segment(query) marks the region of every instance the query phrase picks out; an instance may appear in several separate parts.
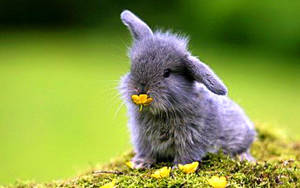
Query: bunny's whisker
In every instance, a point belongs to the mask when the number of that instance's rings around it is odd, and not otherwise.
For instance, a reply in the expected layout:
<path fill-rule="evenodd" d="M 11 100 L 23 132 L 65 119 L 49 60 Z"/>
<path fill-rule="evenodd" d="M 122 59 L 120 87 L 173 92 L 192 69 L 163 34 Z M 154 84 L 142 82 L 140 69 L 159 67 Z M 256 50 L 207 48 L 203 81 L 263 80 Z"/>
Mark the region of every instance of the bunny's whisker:
<path fill-rule="evenodd" d="M 116 118 L 119 113 L 121 109 L 125 104 L 124 100 L 123 102 L 122 100 L 121 105 L 120 103 L 115 113 L 114 114 L 114 119 L 116 119 Z"/>

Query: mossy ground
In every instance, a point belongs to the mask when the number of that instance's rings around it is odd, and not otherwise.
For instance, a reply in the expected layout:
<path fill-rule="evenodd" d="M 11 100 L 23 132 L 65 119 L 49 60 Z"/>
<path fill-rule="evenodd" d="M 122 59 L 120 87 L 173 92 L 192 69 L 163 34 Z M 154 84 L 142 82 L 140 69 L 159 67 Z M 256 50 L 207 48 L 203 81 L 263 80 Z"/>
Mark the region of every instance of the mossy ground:
<path fill-rule="evenodd" d="M 192 174 L 185 174 L 177 169 L 172 170 L 170 177 L 159 179 L 152 178 L 151 175 L 154 170 L 163 166 L 171 166 L 171 164 L 159 164 L 148 170 L 133 170 L 126 166 L 125 162 L 129 161 L 132 157 L 133 153 L 129 152 L 113 160 L 109 163 L 104 165 L 94 167 L 78 177 L 41 184 L 29 182 L 20 181 L 6 187 L 20 187 L 18 188 L 37 187 L 98 187 L 112 181 L 116 181 L 116 187 L 210 187 L 206 181 L 214 175 L 225 176 L 228 182 L 228 187 L 300 187 L 300 162 L 300 142 L 291 141 L 280 132 L 260 125 L 258 126 L 258 137 L 252 147 L 252 154 L 257 160 L 256 164 L 243 161 L 234 160 L 220 153 L 208 155 L 200 164 L 198 171 Z"/>

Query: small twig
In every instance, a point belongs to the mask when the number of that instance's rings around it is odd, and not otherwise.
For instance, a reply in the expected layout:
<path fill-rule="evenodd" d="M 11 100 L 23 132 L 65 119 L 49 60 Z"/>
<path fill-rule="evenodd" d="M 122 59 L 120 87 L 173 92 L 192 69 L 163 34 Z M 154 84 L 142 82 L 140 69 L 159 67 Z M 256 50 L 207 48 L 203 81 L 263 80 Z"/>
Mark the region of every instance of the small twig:
<path fill-rule="evenodd" d="M 118 171 L 109 171 L 99 170 L 97 171 L 93 171 L 93 174 L 114 174 L 121 175 L 125 173 Z"/>

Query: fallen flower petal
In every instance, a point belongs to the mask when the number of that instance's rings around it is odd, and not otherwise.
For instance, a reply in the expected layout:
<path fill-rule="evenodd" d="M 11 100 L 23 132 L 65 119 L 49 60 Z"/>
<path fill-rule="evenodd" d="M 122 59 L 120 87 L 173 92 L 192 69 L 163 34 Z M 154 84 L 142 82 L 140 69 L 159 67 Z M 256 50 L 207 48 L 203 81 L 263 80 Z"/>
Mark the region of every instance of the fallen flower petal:
<path fill-rule="evenodd" d="M 179 169 L 186 173 L 193 173 L 197 170 L 199 163 L 200 162 L 193 162 L 193 163 L 182 165 L 180 164 L 178 165 Z"/>
<path fill-rule="evenodd" d="M 105 184 L 99 187 L 102 188 L 114 188 L 115 184 L 115 181 L 112 181 L 112 182 Z"/>
<path fill-rule="evenodd" d="M 134 163 L 131 161 L 129 161 L 125 163 L 129 168 L 133 169 L 134 167 Z"/>
<path fill-rule="evenodd" d="M 209 185 L 210 185 L 215 188 L 225 188 L 227 184 L 227 181 L 225 177 L 222 177 L 215 176 L 211 177 L 208 181 Z"/>
<path fill-rule="evenodd" d="M 154 172 L 151 176 L 152 177 L 156 178 L 160 178 L 169 177 L 171 169 L 170 167 L 163 167 L 159 169 Z"/>

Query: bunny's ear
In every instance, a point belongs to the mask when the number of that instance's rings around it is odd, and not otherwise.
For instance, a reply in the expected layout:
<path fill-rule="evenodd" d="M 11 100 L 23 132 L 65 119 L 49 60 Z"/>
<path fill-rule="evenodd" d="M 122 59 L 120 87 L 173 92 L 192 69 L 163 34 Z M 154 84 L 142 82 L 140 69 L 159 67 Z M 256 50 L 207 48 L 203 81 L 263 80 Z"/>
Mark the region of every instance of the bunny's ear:
<path fill-rule="evenodd" d="M 121 14 L 121 19 L 124 24 L 128 27 L 132 34 L 133 35 L 134 39 L 139 40 L 147 36 L 151 36 L 152 35 L 152 31 L 151 30 L 146 23 L 145 23 L 131 12 L 127 10 L 124 10 Z"/>
<path fill-rule="evenodd" d="M 216 94 L 221 95 L 226 95 L 227 93 L 227 89 L 225 85 L 223 83 L 217 76 L 207 65 L 203 63 L 195 57 L 189 55 L 187 61 L 185 62 L 188 70 L 191 74 L 194 79 L 199 82 L 204 84 L 209 90 Z"/>

